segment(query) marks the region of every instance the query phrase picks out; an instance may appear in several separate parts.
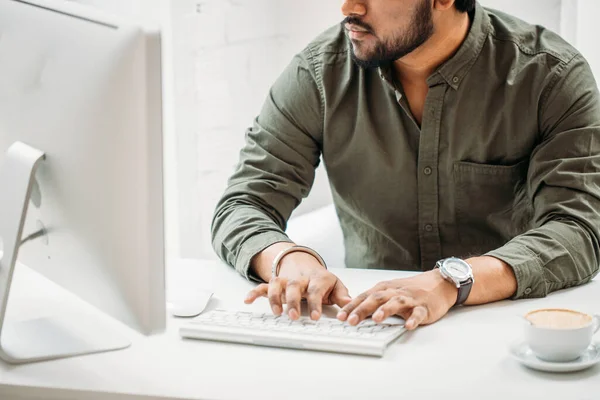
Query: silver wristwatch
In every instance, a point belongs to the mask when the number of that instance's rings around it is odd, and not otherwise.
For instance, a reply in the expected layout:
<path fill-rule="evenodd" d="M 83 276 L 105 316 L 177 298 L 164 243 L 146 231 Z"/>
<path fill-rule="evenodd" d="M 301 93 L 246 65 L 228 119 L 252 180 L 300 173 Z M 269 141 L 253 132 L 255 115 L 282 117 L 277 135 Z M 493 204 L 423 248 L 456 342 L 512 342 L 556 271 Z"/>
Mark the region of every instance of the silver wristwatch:
<path fill-rule="evenodd" d="M 437 262 L 435 268 L 439 269 L 441 275 L 456 286 L 458 290 L 457 300 L 454 306 L 463 304 L 467 299 L 471 290 L 474 280 L 472 269 L 471 265 L 462 259 L 454 257 L 443 259 Z"/>

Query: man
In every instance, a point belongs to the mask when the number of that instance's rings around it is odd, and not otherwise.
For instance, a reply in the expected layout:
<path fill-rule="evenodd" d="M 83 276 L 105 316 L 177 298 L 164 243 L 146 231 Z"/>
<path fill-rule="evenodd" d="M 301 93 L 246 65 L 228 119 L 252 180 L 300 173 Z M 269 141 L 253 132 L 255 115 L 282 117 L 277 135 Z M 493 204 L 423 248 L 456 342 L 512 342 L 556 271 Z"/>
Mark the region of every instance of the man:
<path fill-rule="evenodd" d="M 266 295 L 275 314 L 280 315 L 286 302 L 289 318 L 298 319 L 301 299 L 306 298 L 312 319 L 320 318 L 323 303 L 342 306 L 337 318 L 354 325 L 371 315 L 377 323 L 394 314 L 405 318 L 408 330 L 440 320 L 455 304 L 475 305 L 506 299 L 543 297 L 551 292 L 590 281 L 598 272 L 600 249 L 600 103 L 596 83 L 584 58 L 555 34 L 502 13 L 484 9 L 473 0 L 346 0 L 343 4 L 344 23 L 321 34 L 295 58 L 273 86 L 261 112 L 248 134 L 239 164 L 214 214 L 213 245 L 219 256 L 246 277 L 261 283 L 246 298 L 247 303 Z M 413 270 L 425 271 L 415 277 L 384 282 L 351 300 L 347 290 L 310 249 L 294 246 L 284 232 L 288 217 L 310 190 L 321 154 L 328 173 L 336 209 L 344 233 L 347 267 Z"/>

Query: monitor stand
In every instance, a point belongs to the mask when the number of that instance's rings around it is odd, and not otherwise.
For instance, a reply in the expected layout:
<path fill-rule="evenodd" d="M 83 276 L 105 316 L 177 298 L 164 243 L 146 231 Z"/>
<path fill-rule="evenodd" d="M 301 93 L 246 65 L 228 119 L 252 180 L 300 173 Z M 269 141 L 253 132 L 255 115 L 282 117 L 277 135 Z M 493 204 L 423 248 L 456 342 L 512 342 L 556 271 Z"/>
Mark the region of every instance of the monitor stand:
<path fill-rule="evenodd" d="M 0 213 L 0 247 L 3 243 L 3 253 L 0 252 L 0 358 L 9 363 L 20 364 L 123 349 L 129 346 L 130 342 L 87 313 L 70 319 L 62 312 L 56 312 L 58 317 L 42 318 L 20 321 L 7 319 L 7 308 L 11 283 L 13 279 L 33 182 L 37 168 L 45 156 L 43 152 L 18 141 L 7 150 L 5 163 L 0 170 L 0 186 L 2 190 Z"/>

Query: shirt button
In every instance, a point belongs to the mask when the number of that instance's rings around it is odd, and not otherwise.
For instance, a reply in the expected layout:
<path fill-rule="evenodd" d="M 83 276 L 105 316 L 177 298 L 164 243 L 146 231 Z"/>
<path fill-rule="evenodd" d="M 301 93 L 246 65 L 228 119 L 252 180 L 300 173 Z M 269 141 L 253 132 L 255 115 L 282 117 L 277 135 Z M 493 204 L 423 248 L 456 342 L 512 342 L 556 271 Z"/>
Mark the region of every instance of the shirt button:
<path fill-rule="evenodd" d="M 459 82 L 459 78 L 456 76 L 455 75 L 452 79 L 453 84 L 454 83 L 458 83 Z"/>
<path fill-rule="evenodd" d="M 529 295 L 532 291 L 532 289 L 528 287 L 528 288 L 525 289 L 524 292 L 525 295 Z"/>
<path fill-rule="evenodd" d="M 429 167 L 425 167 L 423 170 L 423 173 L 426 175 L 431 175 L 432 171 L 433 170 Z"/>
<path fill-rule="evenodd" d="M 424 228 L 425 228 L 425 231 L 430 232 L 433 230 L 433 226 L 430 224 L 426 224 Z"/>

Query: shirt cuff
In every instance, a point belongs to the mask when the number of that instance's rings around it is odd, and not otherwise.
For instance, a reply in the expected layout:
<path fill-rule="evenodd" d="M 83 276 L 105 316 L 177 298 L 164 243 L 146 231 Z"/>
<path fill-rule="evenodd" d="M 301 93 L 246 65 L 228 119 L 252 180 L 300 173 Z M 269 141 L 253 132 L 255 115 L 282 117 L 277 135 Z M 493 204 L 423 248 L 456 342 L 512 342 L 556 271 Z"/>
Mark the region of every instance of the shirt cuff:
<path fill-rule="evenodd" d="M 235 269 L 249 281 L 259 282 L 263 283 L 263 280 L 255 274 L 250 271 L 250 263 L 252 258 L 263 250 L 275 243 L 282 242 L 292 242 L 290 238 L 283 233 L 275 231 L 270 231 L 258 234 L 251 237 L 244 242 L 241 247 L 235 262 Z"/>
<path fill-rule="evenodd" d="M 522 299 L 546 297 L 548 290 L 544 277 L 544 271 L 541 261 L 535 253 L 528 248 L 520 244 L 512 242 L 509 242 L 503 246 L 484 255 L 494 257 L 506 263 L 513 269 L 517 282 L 517 290 L 511 299 Z"/>

